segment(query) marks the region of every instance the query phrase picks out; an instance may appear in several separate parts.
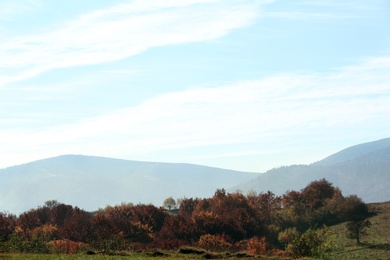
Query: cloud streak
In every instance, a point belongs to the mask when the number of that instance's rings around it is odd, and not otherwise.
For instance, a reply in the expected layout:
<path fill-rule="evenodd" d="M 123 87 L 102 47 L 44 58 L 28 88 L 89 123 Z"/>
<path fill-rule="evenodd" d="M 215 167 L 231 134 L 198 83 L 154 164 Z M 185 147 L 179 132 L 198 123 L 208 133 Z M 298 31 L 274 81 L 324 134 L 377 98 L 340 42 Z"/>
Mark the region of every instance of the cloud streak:
<path fill-rule="evenodd" d="M 79 17 L 60 26 L 54 30 L 28 36 L 13 37 L 9 39 L 3 37 L 0 47 L 0 71 L 0 87 L 12 82 L 24 80 L 52 69 L 95 64 L 110 62 L 126 58 L 140 53 L 152 47 L 211 40 L 221 37 L 238 28 L 252 24 L 260 15 L 260 6 L 271 1 L 239 1 L 229 5 L 224 1 L 209 1 L 205 0 L 181 1 L 153 1 L 153 4 L 143 1 L 134 1 L 107 9 L 93 12 Z"/>
<path fill-rule="evenodd" d="M 368 59 L 355 66 L 345 67 L 328 74 L 281 74 L 254 81 L 246 81 L 218 87 L 192 89 L 166 94 L 146 101 L 137 106 L 112 112 L 108 114 L 87 119 L 67 125 L 61 125 L 34 131 L 0 131 L 0 147 L 12 147 L 17 151 L 28 151 L 35 148 L 37 156 L 45 157 L 55 150 L 59 153 L 80 153 L 130 158 L 140 154 L 185 149 L 193 149 L 197 147 L 220 146 L 228 147 L 243 143 L 284 142 L 298 136 L 308 139 L 312 135 L 321 136 L 325 133 L 336 133 L 341 130 L 353 133 L 368 132 L 372 124 L 380 124 L 387 129 L 390 125 L 387 114 L 390 109 L 390 57 L 379 57 Z M 256 149 L 248 151 L 233 151 L 229 149 L 220 154 L 245 154 L 264 153 L 266 148 L 260 146 Z M 7 151 L 0 149 L 1 154 L 7 154 Z"/>

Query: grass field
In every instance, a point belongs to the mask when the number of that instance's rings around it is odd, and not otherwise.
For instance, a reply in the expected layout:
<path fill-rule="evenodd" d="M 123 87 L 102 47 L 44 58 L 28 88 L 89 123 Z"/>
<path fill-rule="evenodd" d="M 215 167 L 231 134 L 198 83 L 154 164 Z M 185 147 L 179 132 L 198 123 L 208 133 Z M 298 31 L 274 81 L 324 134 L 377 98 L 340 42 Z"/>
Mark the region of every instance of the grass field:
<path fill-rule="evenodd" d="M 383 203 L 377 203 L 369 204 L 370 210 L 378 213 L 370 219 L 372 226 L 366 229 L 367 233 L 368 234 L 361 237 L 362 245 L 357 245 L 356 240 L 347 238 L 347 231 L 346 224 L 344 223 L 331 227 L 338 235 L 338 245 L 339 247 L 332 257 L 334 259 L 390 259 L 390 202 Z"/>

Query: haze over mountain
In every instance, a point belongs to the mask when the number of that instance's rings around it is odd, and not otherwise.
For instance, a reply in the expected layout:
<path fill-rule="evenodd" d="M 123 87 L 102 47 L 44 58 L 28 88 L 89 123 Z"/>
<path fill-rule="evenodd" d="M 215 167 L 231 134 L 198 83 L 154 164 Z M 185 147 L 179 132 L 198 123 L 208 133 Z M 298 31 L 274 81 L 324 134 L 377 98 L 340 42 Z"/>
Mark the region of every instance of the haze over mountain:
<path fill-rule="evenodd" d="M 325 178 L 341 189 L 344 195 L 355 194 L 367 202 L 390 201 L 390 138 L 377 141 L 354 146 L 343 150 L 315 163 L 308 165 L 294 165 L 275 168 L 263 174 L 257 174 L 189 164 L 181 164 L 133 161 L 80 155 L 65 155 L 33 162 L 0 170 L 0 211 L 8 211 L 12 213 L 19 213 L 43 204 L 45 201 L 53 199 L 91 211 L 107 205 L 114 205 L 122 202 L 143 203 L 151 203 L 159 207 L 165 198 L 171 196 L 175 198 L 190 197 L 208 197 L 213 195 L 216 189 L 224 188 L 231 192 L 238 190 L 245 192 L 252 190 L 259 192 L 271 191 L 280 196 L 288 190 L 299 190 L 307 185 L 311 181 Z"/>
<path fill-rule="evenodd" d="M 325 178 L 341 189 L 344 195 L 356 194 L 367 202 L 380 202 L 390 200 L 390 138 L 380 140 L 358 145 L 347 148 L 324 159 L 309 165 L 294 165 L 277 168 L 270 170 L 247 183 L 233 188 L 232 190 L 239 189 L 245 192 L 252 190 L 259 192 L 271 191 L 278 195 L 282 194 L 289 190 L 299 190 L 303 188 L 310 182 L 321 178 Z"/>
<path fill-rule="evenodd" d="M 255 174 L 189 164 L 182 164 L 147 162 L 132 161 L 98 157 L 75 155 L 65 155 L 57 157 L 41 160 L 0 170 L 0 211 L 8 211 L 14 213 L 19 213 L 43 204 L 47 200 L 55 199 L 59 201 L 92 211 L 104 206 L 118 204 L 122 202 L 143 203 L 150 203 L 160 206 L 165 198 L 170 196 L 174 198 L 191 197 L 205 197 L 212 196 L 217 188 L 228 188 L 251 179 Z"/>

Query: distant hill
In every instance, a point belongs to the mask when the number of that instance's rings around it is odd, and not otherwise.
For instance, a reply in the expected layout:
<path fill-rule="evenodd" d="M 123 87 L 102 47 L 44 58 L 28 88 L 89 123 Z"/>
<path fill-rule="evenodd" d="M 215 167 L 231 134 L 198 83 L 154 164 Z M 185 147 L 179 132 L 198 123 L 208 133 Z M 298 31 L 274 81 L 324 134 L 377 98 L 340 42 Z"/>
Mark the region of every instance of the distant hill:
<path fill-rule="evenodd" d="M 317 180 L 321 178 L 325 178 L 341 189 L 344 195 L 356 194 L 367 202 L 380 202 L 390 200 L 390 138 L 377 141 L 358 145 L 350 147 L 332 155 L 318 162 L 308 165 L 295 165 L 277 168 L 270 170 L 247 183 L 232 188 L 232 190 L 239 189 L 245 192 L 252 190 L 259 192 L 265 192 L 269 190 L 276 194 L 280 195 L 289 190 L 300 190 L 313 180 Z"/>
<path fill-rule="evenodd" d="M 371 154 L 380 152 L 389 148 L 390 148 L 390 138 L 385 138 L 387 139 L 382 139 L 377 141 L 356 145 L 345 149 L 332 155 L 331 155 L 320 161 L 315 163 L 316 165 L 327 166 L 352 160 Z"/>
<path fill-rule="evenodd" d="M 288 190 L 300 190 L 310 182 L 324 177 L 341 189 L 344 195 L 355 194 L 367 202 L 380 202 L 390 200 L 390 138 L 377 141 L 349 147 L 322 160 L 309 165 L 295 165 L 276 168 L 261 174 L 250 173 L 189 164 L 142 162 L 89 156 L 73 155 L 66 155 L 37 161 L 0 170 L 0 211 L 8 211 L 12 213 L 20 213 L 43 204 L 45 201 L 53 199 L 91 211 L 107 205 L 114 205 L 122 202 L 143 203 L 151 203 L 157 206 L 161 205 L 164 199 L 170 196 L 174 198 L 191 197 L 211 197 L 217 188 L 224 188 L 232 192 L 238 189 L 244 192 L 252 190 L 259 192 L 271 191 L 280 196 Z"/>
<path fill-rule="evenodd" d="M 218 188 L 228 188 L 247 181 L 253 178 L 256 174 L 196 165 L 131 161 L 98 157 L 74 155 L 65 155 L 57 157 L 41 160 L 0 170 L 0 211 L 8 211 L 12 213 L 19 213 L 43 204 L 45 201 L 53 199 L 91 211 L 107 205 L 114 205 L 122 202 L 143 203 L 150 203 L 160 206 L 165 198 L 170 196 L 174 198 L 191 197 L 211 197 Z"/>

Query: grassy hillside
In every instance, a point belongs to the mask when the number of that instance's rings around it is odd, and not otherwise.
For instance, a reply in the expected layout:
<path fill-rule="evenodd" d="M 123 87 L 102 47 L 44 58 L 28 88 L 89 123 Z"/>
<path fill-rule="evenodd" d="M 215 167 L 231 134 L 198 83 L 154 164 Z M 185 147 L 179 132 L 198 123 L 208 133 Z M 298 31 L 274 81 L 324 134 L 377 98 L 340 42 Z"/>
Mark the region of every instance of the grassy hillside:
<path fill-rule="evenodd" d="M 390 202 L 385 202 L 383 203 L 375 203 L 369 204 L 370 211 L 373 211 L 377 213 L 375 216 L 371 217 L 372 226 L 366 230 L 368 233 L 361 238 L 362 245 L 357 245 L 356 240 L 347 238 L 346 235 L 347 234 L 346 223 L 344 223 L 331 227 L 338 235 L 338 246 L 339 248 L 332 257 L 334 259 L 390 259 Z"/>

